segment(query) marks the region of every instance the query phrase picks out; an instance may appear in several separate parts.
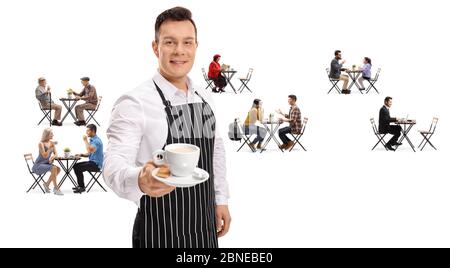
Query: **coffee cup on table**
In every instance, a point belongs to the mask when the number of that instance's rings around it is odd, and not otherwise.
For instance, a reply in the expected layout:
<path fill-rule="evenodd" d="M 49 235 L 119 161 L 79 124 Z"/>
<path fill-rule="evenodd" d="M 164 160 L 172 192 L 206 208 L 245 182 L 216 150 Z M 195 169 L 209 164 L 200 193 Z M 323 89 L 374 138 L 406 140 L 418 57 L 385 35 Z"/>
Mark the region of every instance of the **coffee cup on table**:
<path fill-rule="evenodd" d="M 198 163 L 200 155 L 200 149 L 196 146 L 191 144 L 179 143 L 167 145 L 164 150 L 158 150 L 153 153 L 153 162 L 157 165 L 167 165 L 170 171 L 173 176 L 182 177 L 186 177 L 192 175 Z"/>

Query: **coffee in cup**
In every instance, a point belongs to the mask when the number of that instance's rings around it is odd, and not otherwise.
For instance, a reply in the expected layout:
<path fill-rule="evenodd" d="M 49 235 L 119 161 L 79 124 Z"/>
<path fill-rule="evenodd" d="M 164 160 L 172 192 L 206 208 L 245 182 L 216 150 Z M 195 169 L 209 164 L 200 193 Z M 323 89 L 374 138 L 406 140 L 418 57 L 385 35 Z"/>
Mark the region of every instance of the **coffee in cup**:
<path fill-rule="evenodd" d="M 192 175 L 198 163 L 200 154 L 200 149 L 196 146 L 191 144 L 179 143 L 174 144 L 170 144 L 165 147 L 165 150 L 158 150 L 153 153 L 153 160 L 156 165 L 168 165 L 170 171 L 172 175 L 179 177 L 184 177 Z"/>

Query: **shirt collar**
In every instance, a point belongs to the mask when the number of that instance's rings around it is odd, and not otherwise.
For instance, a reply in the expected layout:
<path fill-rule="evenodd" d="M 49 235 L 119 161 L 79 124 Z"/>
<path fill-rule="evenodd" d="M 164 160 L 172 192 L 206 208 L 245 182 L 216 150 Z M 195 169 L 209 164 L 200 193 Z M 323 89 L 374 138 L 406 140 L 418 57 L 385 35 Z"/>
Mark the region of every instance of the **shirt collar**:
<path fill-rule="evenodd" d="M 185 94 L 184 92 L 177 88 L 167 80 L 160 74 L 159 69 L 158 69 L 157 73 L 156 71 L 153 77 L 153 81 L 159 86 L 161 90 L 168 99 L 173 99 L 176 94 Z M 191 77 L 187 77 L 188 94 L 193 94 L 194 92 L 193 84 L 191 79 L 189 78 Z"/>

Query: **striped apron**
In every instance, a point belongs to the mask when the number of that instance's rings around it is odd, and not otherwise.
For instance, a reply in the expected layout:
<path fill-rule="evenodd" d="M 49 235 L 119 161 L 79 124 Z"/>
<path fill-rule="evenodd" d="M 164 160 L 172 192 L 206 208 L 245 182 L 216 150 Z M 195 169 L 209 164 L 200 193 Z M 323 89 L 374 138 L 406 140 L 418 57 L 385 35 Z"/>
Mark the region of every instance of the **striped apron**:
<path fill-rule="evenodd" d="M 211 177 L 205 182 L 188 188 L 177 188 L 169 194 L 158 198 L 151 197 L 147 195 L 142 196 L 133 229 L 133 248 L 214 248 L 218 247 L 215 218 L 215 205 L 213 161 L 215 134 L 215 117 L 209 104 L 196 92 L 203 102 L 173 106 L 167 101 L 159 86 L 155 83 L 156 88 L 163 102 L 167 116 L 168 128 L 168 134 L 165 146 L 169 144 L 178 143 L 194 144 L 200 148 L 200 155 L 198 167 L 207 171 Z"/>

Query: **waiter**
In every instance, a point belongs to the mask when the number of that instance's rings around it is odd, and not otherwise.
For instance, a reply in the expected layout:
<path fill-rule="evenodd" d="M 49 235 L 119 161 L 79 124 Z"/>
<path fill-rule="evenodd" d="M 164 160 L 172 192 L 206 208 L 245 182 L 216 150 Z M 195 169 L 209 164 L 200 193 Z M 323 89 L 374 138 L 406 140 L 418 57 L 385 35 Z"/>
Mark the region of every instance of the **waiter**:
<path fill-rule="evenodd" d="M 211 105 L 211 96 L 201 87 L 195 87 L 188 75 L 194 63 L 197 46 L 197 30 L 190 11 L 180 6 L 165 11 L 157 17 L 155 25 L 155 39 L 152 43 L 153 51 L 158 59 L 159 67 L 153 78 L 147 81 L 118 99 L 114 106 L 107 134 L 109 141 L 104 163 L 104 178 L 109 187 L 119 196 L 135 202 L 139 207 L 133 230 L 133 247 L 139 248 L 156 247 L 172 247 L 180 248 L 202 247 L 218 247 L 217 238 L 225 235 L 229 230 L 231 219 L 227 204 L 229 198 L 225 166 L 225 153 L 223 141 L 216 131 L 216 123 Z M 198 167 L 207 171 L 211 177 L 206 181 L 193 187 L 183 188 L 174 188 L 158 181 L 150 173 L 158 166 L 151 161 L 153 152 L 173 143 L 188 143 L 197 145 L 201 151 Z"/>

